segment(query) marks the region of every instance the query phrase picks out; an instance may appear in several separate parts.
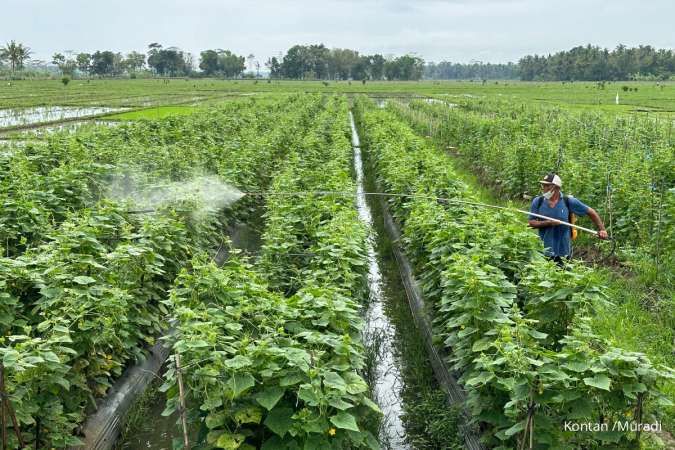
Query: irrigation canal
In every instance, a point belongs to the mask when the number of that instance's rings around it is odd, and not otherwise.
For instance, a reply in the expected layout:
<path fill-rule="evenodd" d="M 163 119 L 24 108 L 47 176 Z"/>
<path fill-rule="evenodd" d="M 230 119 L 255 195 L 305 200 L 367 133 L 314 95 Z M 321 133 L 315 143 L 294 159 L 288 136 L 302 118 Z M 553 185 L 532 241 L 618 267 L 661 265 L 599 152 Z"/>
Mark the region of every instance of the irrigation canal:
<path fill-rule="evenodd" d="M 365 173 L 359 137 L 351 111 L 349 117 L 352 133 L 353 161 L 357 187 L 356 204 L 359 216 L 369 229 L 369 238 L 367 247 L 368 279 L 370 298 L 365 314 L 364 344 L 374 356 L 371 385 L 374 398 L 384 413 L 379 433 L 380 444 L 384 450 L 412 450 L 418 437 L 410 434 L 407 430 L 420 430 L 420 424 L 427 423 L 430 417 L 417 417 L 409 412 L 415 410 L 416 397 L 421 397 L 420 393 L 430 391 L 439 392 L 418 332 L 414 325 L 396 263 L 391 254 L 391 242 L 381 223 L 382 217 L 378 201 L 365 195 L 373 177 Z M 181 436 L 176 415 L 166 417 L 160 416 L 164 406 L 164 393 L 158 392 L 156 384 L 144 394 L 132 415 L 136 416 L 116 446 L 119 450 L 143 450 L 148 449 L 171 450 L 172 440 Z M 235 229 L 229 230 L 235 247 L 244 249 L 254 256 L 259 245 L 259 237 L 244 224 Z M 220 263 L 226 255 L 218 255 L 217 259 Z"/>
<path fill-rule="evenodd" d="M 360 146 L 360 141 L 352 113 L 350 111 L 350 121 L 352 133 L 352 143 L 354 155 L 354 168 L 356 176 L 357 190 L 356 203 L 360 219 L 367 225 L 371 238 L 367 243 L 368 280 L 370 296 L 366 317 L 366 328 L 364 334 L 365 345 L 374 347 L 376 358 L 372 390 L 376 401 L 384 413 L 380 434 L 380 441 L 383 447 L 395 450 L 401 450 L 410 448 L 405 442 L 405 429 L 401 420 L 402 412 L 402 401 L 401 397 L 402 379 L 401 373 L 394 349 L 394 329 L 384 310 L 385 296 L 382 273 L 373 242 L 372 236 L 375 231 L 373 224 L 373 216 L 365 196 L 363 163 Z"/>

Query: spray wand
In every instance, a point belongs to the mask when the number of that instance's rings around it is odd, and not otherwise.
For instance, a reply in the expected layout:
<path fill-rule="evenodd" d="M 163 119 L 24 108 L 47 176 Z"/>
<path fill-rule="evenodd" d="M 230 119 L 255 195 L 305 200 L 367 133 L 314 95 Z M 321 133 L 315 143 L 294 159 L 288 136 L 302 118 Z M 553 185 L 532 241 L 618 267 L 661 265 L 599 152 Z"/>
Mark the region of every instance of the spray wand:
<path fill-rule="evenodd" d="M 266 191 L 268 192 L 243 192 L 244 195 L 261 196 L 291 196 L 314 195 L 342 195 L 346 196 L 363 195 L 410 198 L 420 198 L 433 200 L 450 203 L 461 204 L 508 211 L 515 212 L 548 220 L 555 220 L 558 224 L 581 230 L 597 236 L 598 232 L 591 229 L 564 221 L 559 221 L 546 216 L 530 212 L 525 210 L 514 208 L 456 199 L 417 194 L 402 194 L 378 192 L 358 192 L 358 193 L 347 191 L 300 191 L 278 192 Z M 613 240 L 609 237 L 608 240 Z"/>
<path fill-rule="evenodd" d="M 592 229 L 581 226 L 564 221 L 559 221 L 546 216 L 517 208 L 494 205 L 471 201 L 417 194 L 403 194 L 379 192 L 328 191 L 317 190 L 312 191 L 287 191 L 283 192 L 275 191 L 241 192 L 242 197 L 246 195 L 255 196 L 294 196 L 323 195 L 328 196 L 332 195 L 345 196 L 364 195 L 388 197 L 413 198 L 418 198 L 434 200 L 446 203 L 461 204 L 479 207 L 515 212 L 547 220 L 556 220 L 557 224 L 584 231 L 593 235 L 597 236 L 598 232 Z M 145 214 L 158 212 L 158 208 L 146 208 L 148 209 L 131 210 L 127 213 L 134 214 Z M 613 240 L 611 237 L 607 240 Z"/>

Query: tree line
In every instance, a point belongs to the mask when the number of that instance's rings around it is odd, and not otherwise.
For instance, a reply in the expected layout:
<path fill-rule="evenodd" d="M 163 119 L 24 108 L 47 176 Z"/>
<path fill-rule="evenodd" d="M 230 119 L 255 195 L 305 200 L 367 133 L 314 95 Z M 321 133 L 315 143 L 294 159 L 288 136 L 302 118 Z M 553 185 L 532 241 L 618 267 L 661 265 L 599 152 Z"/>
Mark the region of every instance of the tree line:
<path fill-rule="evenodd" d="M 504 64 L 499 64 L 476 62 L 466 64 L 443 61 L 438 63 L 430 62 L 425 65 L 424 77 L 429 79 L 444 80 L 488 79 L 508 80 L 519 78 L 519 69 L 517 64 L 511 62 Z"/>
<path fill-rule="evenodd" d="M 589 81 L 647 79 L 658 79 L 665 80 L 675 76 L 675 51 L 668 49 L 657 49 L 648 45 L 631 48 L 621 45 L 612 51 L 595 46 L 579 46 L 547 56 L 529 55 L 519 59 L 519 69 L 520 79 L 526 81 L 538 80 L 547 81 L 567 81 L 584 80 Z"/>
<path fill-rule="evenodd" d="M 201 51 L 197 66 L 194 56 L 175 47 L 164 48 L 160 43 L 150 43 L 146 54 L 135 51 L 126 54 L 105 50 L 92 53 L 58 52 L 53 55 L 51 62 L 64 76 L 73 76 L 77 74 L 88 76 L 114 77 L 126 74 L 133 76 L 144 70 L 160 76 L 217 76 L 232 78 L 244 76 L 260 76 L 261 65 L 251 53 L 245 57 L 224 49 L 212 49 Z M 418 56 L 406 55 L 395 57 L 386 57 L 380 54 L 362 55 L 357 51 L 349 49 L 329 49 L 322 44 L 314 45 L 295 45 L 288 50 L 285 55 L 268 59 L 265 64 L 271 78 L 298 79 L 343 80 L 419 80 L 424 75 L 424 60 Z M 29 48 L 12 41 L 0 50 L 0 64 L 4 61 L 9 61 L 12 73 L 22 69 L 32 53 Z M 251 70 L 245 75 L 247 67 Z"/>
<path fill-rule="evenodd" d="M 290 48 L 282 58 L 272 57 L 266 62 L 271 78 L 344 80 L 418 80 L 422 77 L 424 69 L 424 60 L 418 56 L 410 55 L 385 58 L 382 54 L 362 55 L 356 50 L 335 48 L 329 49 L 322 44 L 317 45 L 296 45 Z"/>
<path fill-rule="evenodd" d="M 52 57 L 52 63 L 65 75 L 74 75 L 76 71 L 82 74 L 90 76 L 119 76 L 125 74 L 134 75 L 139 72 L 148 69 L 156 74 L 164 76 L 182 76 L 191 74 L 194 70 L 194 59 L 192 55 L 174 47 L 163 48 L 160 43 L 151 43 L 146 54 L 135 51 L 130 52 L 126 55 L 108 50 L 91 53 L 79 53 L 68 56 L 61 53 L 55 53 Z"/>
<path fill-rule="evenodd" d="M 292 46 L 286 53 L 268 59 L 265 64 L 270 78 L 310 80 L 396 80 L 443 79 L 520 79 L 526 81 L 585 81 L 648 79 L 667 79 L 675 76 L 675 51 L 668 49 L 657 49 L 647 45 L 631 48 L 621 45 L 613 50 L 590 45 L 577 47 L 550 55 L 527 55 L 515 63 L 498 64 L 475 62 L 465 64 L 446 61 L 425 63 L 422 58 L 409 54 L 396 57 L 379 54 L 365 55 L 350 49 L 328 48 L 322 44 Z M 260 77 L 261 65 L 252 53 L 245 57 L 223 49 L 202 50 L 197 63 L 195 56 L 176 47 L 164 47 L 158 43 L 151 43 L 145 53 L 133 51 L 125 55 L 107 50 L 90 53 L 54 53 L 51 62 L 64 75 L 72 76 L 76 75 L 110 77 L 126 75 L 133 77 L 140 73 L 149 73 L 161 76 L 203 76 L 233 78 L 245 76 Z M 12 41 L 0 48 L 0 65 L 6 63 L 12 73 L 23 70 L 33 51 L 23 44 Z"/>

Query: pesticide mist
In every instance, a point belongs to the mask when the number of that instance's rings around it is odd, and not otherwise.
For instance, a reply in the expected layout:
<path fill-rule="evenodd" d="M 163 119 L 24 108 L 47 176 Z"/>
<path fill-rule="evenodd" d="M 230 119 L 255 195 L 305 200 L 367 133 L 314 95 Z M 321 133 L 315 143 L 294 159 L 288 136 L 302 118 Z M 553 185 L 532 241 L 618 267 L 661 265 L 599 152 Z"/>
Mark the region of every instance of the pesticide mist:
<path fill-rule="evenodd" d="M 144 210 L 155 210 L 170 206 L 190 209 L 194 215 L 199 216 L 218 211 L 234 203 L 245 195 L 235 187 L 224 182 L 216 176 L 210 175 L 202 175 L 178 182 L 171 182 L 160 180 L 144 180 L 142 175 L 130 173 L 116 175 L 108 191 L 108 197 L 118 201 L 130 203 L 135 209 Z"/>

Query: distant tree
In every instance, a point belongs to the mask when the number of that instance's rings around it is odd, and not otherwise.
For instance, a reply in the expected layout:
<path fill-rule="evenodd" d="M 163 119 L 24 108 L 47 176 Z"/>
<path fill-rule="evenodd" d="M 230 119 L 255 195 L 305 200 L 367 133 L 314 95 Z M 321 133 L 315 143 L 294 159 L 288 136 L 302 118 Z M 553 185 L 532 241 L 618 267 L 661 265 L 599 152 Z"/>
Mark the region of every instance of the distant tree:
<path fill-rule="evenodd" d="M 404 55 L 397 58 L 395 61 L 400 67 L 399 71 L 400 75 L 400 79 L 405 80 L 417 80 L 421 79 L 423 72 L 424 64 L 424 60 L 419 57 L 411 55 Z"/>
<path fill-rule="evenodd" d="M 384 75 L 387 80 L 396 80 L 400 79 L 400 67 L 394 59 L 386 60 L 384 67 Z"/>
<path fill-rule="evenodd" d="M 64 64 L 65 64 L 66 58 L 63 54 L 59 53 L 55 53 L 52 57 L 52 63 L 58 66 Z"/>
<path fill-rule="evenodd" d="M 195 56 L 190 52 L 183 52 L 184 68 L 185 74 L 188 75 L 192 74 L 196 69 Z"/>
<path fill-rule="evenodd" d="M 87 53 L 79 53 L 76 57 L 76 61 L 77 67 L 82 73 L 89 74 L 91 69 L 91 62 L 92 58 L 91 54 Z"/>
<path fill-rule="evenodd" d="M 351 75 L 354 80 L 359 80 L 364 81 L 370 78 L 371 75 L 370 70 L 370 58 L 367 56 L 360 56 L 356 61 L 352 67 L 351 71 Z"/>
<path fill-rule="evenodd" d="M 426 64 L 424 70 L 424 77 L 431 79 L 516 79 L 519 75 L 518 65 L 513 63 L 499 64 L 476 62 L 471 62 L 467 64 L 458 63 L 454 63 L 446 61 L 442 61 L 438 63 L 431 62 Z"/>
<path fill-rule="evenodd" d="M 309 69 L 309 60 L 310 60 L 308 48 L 306 46 L 296 45 L 288 50 L 281 63 L 281 75 L 286 78 L 297 79 L 302 79 L 304 75 Z"/>
<path fill-rule="evenodd" d="M 162 45 L 156 42 L 148 45 L 147 62 L 149 67 L 159 74 L 163 74 L 164 68 L 164 63 L 160 54 L 162 49 Z"/>
<path fill-rule="evenodd" d="M 111 76 L 115 74 L 116 70 L 117 55 L 111 51 L 96 51 L 91 57 L 91 62 L 90 73 L 94 75 L 103 76 Z"/>
<path fill-rule="evenodd" d="M 13 39 L 11 42 L 7 43 L 4 47 L 0 48 L 0 54 L 3 59 L 9 61 L 11 70 L 13 72 L 22 69 L 26 60 L 30 59 L 32 52 L 30 48 L 20 43 L 17 44 Z"/>
<path fill-rule="evenodd" d="M 163 49 L 161 45 L 157 43 L 153 43 L 149 45 L 147 61 L 148 66 L 154 70 L 157 74 L 165 76 L 178 76 L 190 73 L 191 57 L 176 47 L 171 47 Z"/>
<path fill-rule="evenodd" d="M 227 78 L 232 78 L 240 76 L 245 69 L 245 59 L 243 56 L 239 56 L 233 53 L 229 50 L 224 50 L 218 54 L 218 59 L 219 69 L 223 76 Z"/>
<path fill-rule="evenodd" d="M 214 50 L 205 50 L 200 53 L 200 59 L 199 68 L 203 71 L 205 75 L 209 76 L 214 75 L 218 73 L 220 69 L 219 64 L 218 52 Z"/>
<path fill-rule="evenodd" d="M 370 56 L 370 75 L 373 80 L 381 80 L 384 76 L 384 68 L 386 60 L 381 54 L 375 54 Z"/>
<path fill-rule="evenodd" d="M 281 70 L 281 65 L 279 61 L 276 57 L 271 57 L 265 64 L 265 66 L 269 69 L 270 73 L 270 78 L 278 78 L 282 75 Z"/>
<path fill-rule="evenodd" d="M 58 67 L 61 72 L 63 76 L 72 76 L 77 68 L 77 64 L 74 59 L 66 58 L 66 56 L 61 53 L 56 52 L 52 57 L 52 63 Z"/>
<path fill-rule="evenodd" d="M 348 49 L 341 49 L 338 48 L 330 50 L 329 64 L 329 68 L 328 70 L 330 78 L 335 79 L 346 80 L 352 77 L 352 70 L 359 60 L 359 55 L 356 51 Z"/>
<path fill-rule="evenodd" d="M 123 64 L 124 69 L 128 71 L 129 73 L 133 73 L 142 70 L 145 65 L 146 61 L 146 57 L 144 54 L 134 51 L 132 51 L 125 57 L 122 64 Z"/>
<path fill-rule="evenodd" d="M 656 49 L 648 45 L 628 48 L 622 44 L 611 50 L 589 45 L 579 46 L 547 56 L 533 55 L 527 55 L 521 58 L 518 63 L 521 80 L 567 81 L 580 80 L 596 81 L 611 80 L 627 80 L 639 77 L 657 79 L 666 79 L 675 74 L 675 51 L 667 49 Z"/>

